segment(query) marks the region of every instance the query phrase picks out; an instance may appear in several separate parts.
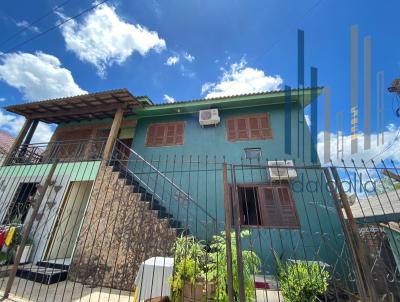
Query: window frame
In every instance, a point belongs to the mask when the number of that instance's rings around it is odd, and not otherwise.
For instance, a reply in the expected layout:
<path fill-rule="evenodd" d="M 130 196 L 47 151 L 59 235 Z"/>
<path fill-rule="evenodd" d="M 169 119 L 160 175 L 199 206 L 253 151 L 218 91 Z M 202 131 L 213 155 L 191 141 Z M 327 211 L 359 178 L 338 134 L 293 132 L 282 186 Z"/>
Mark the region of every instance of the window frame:
<path fill-rule="evenodd" d="M 185 131 L 185 122 L 183 121 L 178 121 L 176 122 L 152 123 L 148 125 L 146 135 L 145 143 L 145 147 L 156 147 L 177 146 L 184 145 Z M 163 127 L 161 126 L 165 127 L 163 135 L 162 142 L 160 143 L 155 143 L 155 138 L 150 144 L 149 140 L 150 136 L 149 135 L 152 127 L 156 128 L 154 130 L 156 134 L 156 132 L 158 127 Z M 168 126 L 171 126 L 172 124 L 175 128 L 174 129 L 174 142 L 172 143 L 168 143 L 167 141 L 168 137 L 172 137 L 168 135 Z M 182 127 L 182 138 L 179 142 L 178 139 L 177 130 L 179 125 L 183 126 Z"/>
<path fill-rule="evenodd" d="M 228 117 L 225 122 L 226 134 L 226 139 L 230 142 L 243 141 L 264 140 L 273 139 L 273 135 L 270 117 L 270 113 L 266 112 L 262 113 L 247 115 L 243 115 Z M 256 129 L 251 128 L 251 118 L 257 118 L 258 126 L 260 126 Z M 254 131 L 258 131 L 262 133 L 262 131 L 266 131 L 265 135 L 254 136 L 252 133 Z M 239 130 L 238 123 L 244 121 L 245 125 L 245 130 Z M 261 124 L 262 118 L 266 118 L 266 126 L 264 129 Z M 246 132 L 246 136 L 244 138 L 243 133 Z M 231 123 L 233 123 L 233 131 L 232 127 Z"/>
<path fill-rule="evenodd" d="M 257 228 L 280 229 L 300 229 L 300 220 L 298 214 L 296 204 L 292 192 L 291 188 L 289 184 L 276 184 L 254 183 L 246 183 L 242 184 L 237 184 L 237 188 L 254 188 L 257 193 L 257 208 L 261 219 L 261 223 L 257 225 L 252 225 L 242 224 L 242 218 L 240 220 L 240 225 L 245 228 Z M 272 225 L 267 223 L 267 219 L 265 216 L 264 208 L 265 202 L 262 191 L 263 188 L 272 189 L 275 201 L 273 202 L 280 202 L 280 199 L 277 200 L 276 197 L 278 193 L 278 189 L 283 189 L 287 190 L 288 194 L 290 207 L 293 214 L 295 220 L 293 225 L 282 224 L 278 225 Z M 241 201 L 239 198 L 239 194 L 237 194 L 238 206 L 241 217 L 247 213 L 244 213 Z M 282 209 L 279 207 L 278 211 L 281 217 L 282 213 Z M 234 185 L 230 187 L 234 190 Z M 230 192 L 234 192 L 233 190 Z"/>

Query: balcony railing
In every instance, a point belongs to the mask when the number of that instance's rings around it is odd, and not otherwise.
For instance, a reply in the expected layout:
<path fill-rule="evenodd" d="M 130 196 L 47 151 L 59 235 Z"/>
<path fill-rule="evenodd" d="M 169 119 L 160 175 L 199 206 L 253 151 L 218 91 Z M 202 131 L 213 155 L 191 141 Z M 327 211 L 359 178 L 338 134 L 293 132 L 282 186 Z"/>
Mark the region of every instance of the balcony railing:
<path fill-rule="evenodd" d="M 99 160 L 101 159 L 106 140 L 107 139 L 94 139 L 90 140 L 70 140 L 45 143 L 30 144 L 28 145 L 24 144 L 12 152 L 5 165 L 21 165 L 42 164 L 54 162 L 56 159 L 60 162 L 72 162 L 76 161 Z"/>

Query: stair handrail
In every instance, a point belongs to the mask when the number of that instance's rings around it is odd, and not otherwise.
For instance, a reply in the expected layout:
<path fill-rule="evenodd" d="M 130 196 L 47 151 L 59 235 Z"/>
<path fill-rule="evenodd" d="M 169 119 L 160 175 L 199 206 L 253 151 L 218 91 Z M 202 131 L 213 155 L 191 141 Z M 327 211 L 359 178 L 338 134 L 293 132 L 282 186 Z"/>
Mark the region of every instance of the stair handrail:
<path fill-rule="evenodd" d="M 216 222 L 216 218 L 209 214 L 209 212 L 196 202 L 189 194 L 184 191 L 179 187 L 170 179 L 168 177 L 149 162 L 146 160 L 139 154 L 120 140 L 116 138 L 116 141 L 114 145 L 114 150 L 117 143 L 121 144 L 122 146 L 126 148 L 132 153 L 136 156 L 165 180 L 172 185 L 175 189 L 181 193 L 183 193 L 186 199 L 191 202 L 197 207 L 201 210 L 210 218 L 215 222 Z M 133 174 L 133 175 L 137 175 L 132 171 L 130 170 L 128 166 L 126 166 L 127 171 Z M 140 178 L 136 176 L 138 179 L 140 181 L 145 185 L 151 190 L 151 188 L 146 185 Z M 114 159 L 112 160 L 116 160 L 120 161 L 119 159 Z M 152 192 L 157 195 L 156 192 Z"/>

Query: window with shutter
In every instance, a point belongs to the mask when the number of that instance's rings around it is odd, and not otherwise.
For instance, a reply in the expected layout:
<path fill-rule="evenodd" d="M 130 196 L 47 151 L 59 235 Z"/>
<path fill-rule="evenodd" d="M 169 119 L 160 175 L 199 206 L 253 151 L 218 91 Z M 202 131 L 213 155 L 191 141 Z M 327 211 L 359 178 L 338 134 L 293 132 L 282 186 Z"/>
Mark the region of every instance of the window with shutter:
<path fill-rule="evenodd" d="M 263 224 L 264 226 L 272 228 L 299 228 L 299 223 L 294 202 L 292 195 L 288 186 L 259 186 L 259 197 L 261 208 Z"/>
<path fill-rule="evenodd" d="M 175 123 L 161 123 L 153 124 L 149 125 L 147 132 L 146 146 L 151 147 L 181 145 L 184 143 L 184 122 L 177 122 Z"/>
<path fill-rule="evenodd" d="M 265 113 L 266 114 L 261 114 L 246 116 L 232 117 L 227 119 L 226 125 L 227 133 L 227 137 L 228 141 L 258 140 L 272 139 L 272 132 L 269 119 L 269 115 Z"/>
<path fill-rule="evenodd" d="M 270 228 L 298 228 L 299 224 L 294 201 L 288 185 L 271 185 L 247 184 L 238 186 L 238 197 L 239 209 L 241 214 L 240 221 L 243 226 L 264 226 Z"/>

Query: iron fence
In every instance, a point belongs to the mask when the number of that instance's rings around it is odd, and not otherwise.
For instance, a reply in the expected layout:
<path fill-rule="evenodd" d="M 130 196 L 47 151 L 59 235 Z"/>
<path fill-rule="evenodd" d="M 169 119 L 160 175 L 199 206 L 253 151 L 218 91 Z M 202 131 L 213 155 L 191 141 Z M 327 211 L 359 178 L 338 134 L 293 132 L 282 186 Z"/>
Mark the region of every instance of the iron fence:
<path fill-rule="evenodd" d="M 2 247 L 0 273 L 0 295 L 28 301 L 134 301 L 170 299 L 177 301 L 399 301 L 399 213 L 398 168 L 392 163 L 377 163 L 325 168 L 301 164 L 281 165 L 277 161 L 240 159 L 235 165 L 223 157 L 211 156 L 163 155 L 145 158 L 121 142 L 117 142 L 111 159 L 87 161 L 82 150 L 80 159 L 55 161 L 43 160 L 31 165 L 10 165 L 0 168 L 0 243 Z"/>

